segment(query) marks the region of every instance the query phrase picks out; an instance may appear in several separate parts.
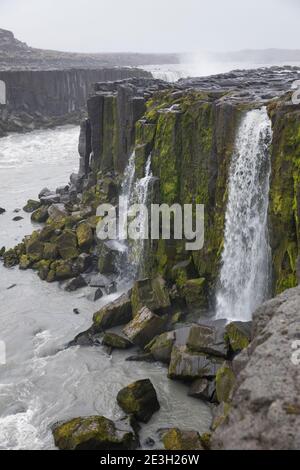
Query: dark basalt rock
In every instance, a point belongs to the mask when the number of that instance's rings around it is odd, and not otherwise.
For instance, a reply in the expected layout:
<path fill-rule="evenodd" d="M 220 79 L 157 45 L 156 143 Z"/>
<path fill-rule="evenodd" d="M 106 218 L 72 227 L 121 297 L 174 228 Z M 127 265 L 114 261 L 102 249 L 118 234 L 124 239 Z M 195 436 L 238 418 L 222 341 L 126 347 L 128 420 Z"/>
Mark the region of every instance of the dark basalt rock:
<path fill-rule="evenodd" d="M 146 307 L 143 307 L 133 319 L 123 330 L 124 333 L 129 339 L 131 341 L 142 348 L 152 340 L 152 339 L 163 331 L 166 325 L 166 323 L 164 319 L 154 313 Z"/>
<path fill-rule="evenodd" d="M 4 208 L 0 207 L 0 215 L 4 214 L 6 211 Z"/>
<path fill-rule="evenodd" d="M 121 349 L 123 350 L 131 348 L 133 345 L 128 339 L 114 333 L 110 332 L 105 332 L 105 333 L 102 340 L 102 344 L 106 346 L 110 347 L 113 349 Z"/>
<path fill-rule="evenodd" d="M 130 299 L 127 293 L 119 297 L 119 298 L 107 305 L 103 307 L 97 312 L 93 315 L 93 323 L 92 327 L 94 332 L 100 332 L 107 329 L 124 324 L 131 320 L 132 316 L 132 309 Z"/>
<path fill-rule="evenodd" d="M 209 357 L 207 355 L 190 351 L 186 346 L 174 346 L 172 350 L 171 359 L 168 372 L 168 377 L 172 379 L 187 381 L 192 381 L 199 378 L 214 378 L 222 364 L 222 362 L 219 358 Z"/>
<path fill-rule="evenodd" d="M 28 213 L 31 213 L 38 209 L 41 205 L 40 201 L 37 201 L 30 199 L 27 202 L 27 203 L 23 208 L 24 211 Z"/>
<path fill-rule="evenodd" d="M 80 288 L 87 286 L 87 284 L 84 278 L 80 275 L 79 276 L 73 279 L 72 279 L 66 284 L 65 289 L 65 290 L 70 292 L 75 291 Z"/>
<path fill-rule="evenodd" d="M 227 345 L 224 338 L 225 332 L 226 321 L 220 320 L 194 325 L 190 329 L 189 336 L 187 340 L 187 345 L 190 350 L 197 352 L 206 353 L 210 355 L 223 357 L 226 358 L 228 353 Z"/>
<path fill-rule="evenodd" d="M 146 423 L 150 420 L 153 414 L 161 408 L 158 401 L 156 392 L 149 378 L 144 380 L 140 380 L 131 384 L 119 391 L 117 398 L 117 402 L 124 412 L 131 415 L 139 421 Z"/>

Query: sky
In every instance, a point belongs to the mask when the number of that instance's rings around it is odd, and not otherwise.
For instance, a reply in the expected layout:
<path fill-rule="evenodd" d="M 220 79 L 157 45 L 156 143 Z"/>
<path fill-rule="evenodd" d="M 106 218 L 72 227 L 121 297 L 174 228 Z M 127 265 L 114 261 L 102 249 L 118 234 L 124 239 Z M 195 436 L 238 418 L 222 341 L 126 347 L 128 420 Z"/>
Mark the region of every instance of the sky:
<path fill-rule="evenodd" d="M 300 0 L 137 0 L 0 0 L 0 28 L 12 30 L 17 38 L 34 47 L 69 51 L 88 52 L 170 52 L 227 51 L 246 49 L 283 48 L 300 49 Z"/>

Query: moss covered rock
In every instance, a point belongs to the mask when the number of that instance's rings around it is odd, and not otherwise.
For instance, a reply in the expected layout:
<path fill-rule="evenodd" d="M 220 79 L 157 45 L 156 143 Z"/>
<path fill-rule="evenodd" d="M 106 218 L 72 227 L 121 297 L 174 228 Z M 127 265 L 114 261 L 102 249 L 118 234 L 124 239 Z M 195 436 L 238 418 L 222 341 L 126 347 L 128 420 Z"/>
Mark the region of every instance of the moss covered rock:
<path fill-rule="evenodd" d="M 163 279 L 159 276 L 152 279 L 147 279 L 136 281 L 133 287 L 132 292 L 131 298 L 133 313 L 134 316 L 139 312 L 141 308 L 145 306 L 154 312 L 163 312 L 169 309 L 171 304 L 169 295 Z"/>
<path fill-rule="evenodd" d="M 156 336 L 164 330 L 166 323 L 164 319 L 154 313 L 146 307 L 143 307 L 137 314 L 133 319 L 123 330 L 124 334 L 135 344 L 143 348 Z"/>
<path fill-rule="evenodd" d="M 252 322 L 232 322 L 226 326 L 225 333 L 225 338 L 232 351 L 236 353 L 241 351 L 246 348 L 249 344 L 251 339 L 251 330 Z"/>
<path fill-rule="evenodd" d="M 37 232 L 33 232 L 33 233 L 29 239 L 25 242 L 26 248 L 26 253 L 32 262 L 36 262 L 42 259 L 43 257 L 44 247 L 43 243 L 39 241 L 38 234 Z"/>
<path fill-rule="evenodd" d="M 49 216 L 48 211 L 48 207 L 46 206 L 42 206 L 36 210 L 31 214 L 31 218 L 32 222 L 41 223 L 42 223 L 46 222 Z"/>
<path fill-rule="evenodd" d="M 209 380 L 205 378 L 199 378 L 192 383 L 189 389 L 188 395 L 202 400 L 210 402 L 214 402 L 215 400 L 216 389 L 216 385 L 214 380 Z"/>
<path fill-rule="evenodd" d="M 117 334 L 110 332 L 105 332 L 105 333 L 102 340 L 102 344 L 111 348 L 116 349 L 121 349 L 123 350 L 131 348 L 133 345 L 128 339 L 121 336 Z"/>
<path fill-rule="evenodd" d="M 136 448 L 137 444 L 137 440 L 134 431 L 127 420 L 114 422 L 102 416 L 92 416 L 90 417 L 73 419 L 64 423 L 60 423 L 53 428 L 53 433 L 55 444 L 60 450 L 128 450 Z"/>
<path fill-rule="evenodd" d="M 124 412 L 133 416 L 139 421 L 147 423 L 155 412 L 159 410 L 160 406 L 158 401 L 156 392 L 150 380 L 148 379 L 137 381 L 120 390 L 117 396 L 117 402 Z"/>
<path fill-rule="evenodd" d="M 171 331 L 162 334 L 154 338 L 150 343 L 145 346 L 145 351 L 150 352 L 153 358 L 157 361 L 168 364 L 170 363 L 172 349 L 175 341 L 175 331 Z"/>
<path fill-rule="evenodd" d="M 93 234 L 93 232 L 90 225 L 85 222 L 81 222 L 78 226 L 76 230 L 77 240 L 79 248 L 84 249 L 89 249 L 93 243 L 94 239 Z"/>
<path fill-rule="evenodd" d="M 132 319 L 132 309 L 130 299 L 128 294 L 124 294 L 114 301 L 103 307 L 97 312 L 93 315 L 93 329 L 100 332 L 107 329 L 124 324 L 128 322 Z"/>
<path fill-rule="evenodd" d="M 191 279 L 186 281 L 182 286 L 182 292 L 187 304 L 190 309 L 199 309 L 207 307 L 208 303 L 207 298 L 207 287 L 205 278 L 198 278 L 196 279 Z"/>
<path fill-rule="evenodd" d="M 77 239 L 76 235 L 72 230 L 68 229 L 67 229 L 57 238 L 56 242 L 57 248 L 60 256 L 65 260 L 73 259 L 78 257 L 79 253 L 77 246 Z"/>
<path fill-rule="evenodd" d="M 227 357 L 228 352 L 228 348 L 224 338 L 225 328 L 226 322 L 221 320 L 212 321 L 207 324 L 196 324 L 191 326 L 187 342 L 187 345 L 191 351 L 206 353 L 214 356 Z"/>
<path fill-rule="evenodd" d="M 33 262 L 29 257 L 30 256 L 25 255 L 21 255 L 19 262 L 19 269 L 24 270 L 28 269 L 32 266 Z"/>
<path fill-rule="evenodd" d="M 42 202 L 30 199 L 27 202 L 27 203 L 23 208 L 24 211 L 28 213 L 31 213 L 35 211 L 40 208 Z"/>
<path fill-rule="evenodd" d="M 203 450 L 199 433 L 195 431 L 189 431 L 181 430 L 178 428 L 172 428 L 163 434 L 163 439 L 164 449 L 173 451 L 178 450 Z"/>
<path fill-rule="evenodd" d="M 218 370 L 216 376 L 216 393 L 219 403 L 224 402 L 226 403 L 230 401 L 231 394 L 235 383 L 235 376 L 231 367 L 229 363 L 225 362 Z"/>
<path fill-rule="evenodd" d="M 217 358 L 209 357 L 204 354 L 190 351 L 186 346 L 180 346 L 174 345 L 172 350 L 171 359 L 168 371 L 168 377 L 172 379 L 187 381 L 192 381 L 199 378 L 215 378 L 217 371 L 221 366 L 223 362 Z"/>
<path fill-rule="evenodd" d="M 55 260 L 58 256 L 58 251 L 57 247 L 55 243 L 50 243 L 48 242 L 44 244 L 43 254 L 43 258 L 47 260 Z"/>

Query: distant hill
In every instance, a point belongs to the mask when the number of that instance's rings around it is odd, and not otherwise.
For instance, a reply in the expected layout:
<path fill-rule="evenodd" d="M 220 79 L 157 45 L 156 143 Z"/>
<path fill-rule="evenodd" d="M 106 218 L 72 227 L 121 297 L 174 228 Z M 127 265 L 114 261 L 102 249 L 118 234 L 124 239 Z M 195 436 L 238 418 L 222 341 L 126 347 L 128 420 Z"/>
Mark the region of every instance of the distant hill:
<path fill-rule="evenodd" d="M 178 54 L 153 54 L 131 53 L 97 53 L 89 54 L 64 52 L 31 48 L 27 44 L 16 39 L 13 33 L 4 29 L 0 29 L 0 70 L 15 69 L 55 69 L 78 68 L 98 68 L 117 66 L 137 66 L 153 64 L 172 64 L 180 62 Z"/>

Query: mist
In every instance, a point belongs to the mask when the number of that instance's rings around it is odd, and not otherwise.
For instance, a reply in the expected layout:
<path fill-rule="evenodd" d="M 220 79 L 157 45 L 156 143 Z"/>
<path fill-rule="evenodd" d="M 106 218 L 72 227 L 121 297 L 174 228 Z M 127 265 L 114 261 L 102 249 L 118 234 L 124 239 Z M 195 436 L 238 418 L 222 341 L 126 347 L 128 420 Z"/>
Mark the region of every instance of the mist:
<path fill-rule="evenodd" d="M 174 0 L 170 1 L 152 0 L 149 4 L 136 0 L 76 0 L 25 0 L 1 0 L 0 8 L 1 27 L 13 31 L 18 38 L 31 46 L 40 48 L 82 52 L 166 52 L 231 51 L 245 49 L 266 49 L 270 48 L 293 49 L 300 48 L 299 20 L 300 4 L 299 0 L 253 0 L 249 1 L 227 0 L 184 0 Z"/>

